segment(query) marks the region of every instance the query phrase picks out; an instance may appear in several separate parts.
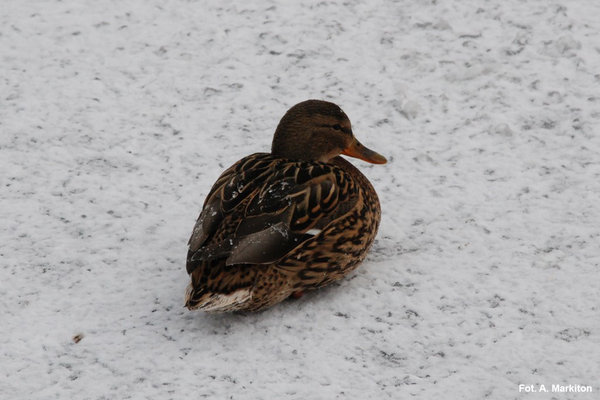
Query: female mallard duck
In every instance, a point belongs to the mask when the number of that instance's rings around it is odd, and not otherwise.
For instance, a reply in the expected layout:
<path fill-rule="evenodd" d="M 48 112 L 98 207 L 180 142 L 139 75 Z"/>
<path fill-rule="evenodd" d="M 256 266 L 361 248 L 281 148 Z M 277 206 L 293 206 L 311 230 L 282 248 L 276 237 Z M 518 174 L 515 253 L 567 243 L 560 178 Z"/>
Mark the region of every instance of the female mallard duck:
<path fill-rule="evenodd" d="M 305 290 L 321 287 L 341 278 L 357 267 L 363 260 L 376 235 L 380 219 L 380 204 L 374 188 L 361 172 L 339 155 L 343 154 L 377 164 L 385 164 L 386 158 L 364 146 L 354 138 L 349 119 L 336 104 L 318 100 L 309 100 L 293 106 L 284 116 L 276 129 L 270 153 L 256 153 L 239 160 L 219 177 L 207 197 L 190 239 L 186 270 L 192 277 L 185 296 L 187 308 L 215 312 L 264 309 Z"/>

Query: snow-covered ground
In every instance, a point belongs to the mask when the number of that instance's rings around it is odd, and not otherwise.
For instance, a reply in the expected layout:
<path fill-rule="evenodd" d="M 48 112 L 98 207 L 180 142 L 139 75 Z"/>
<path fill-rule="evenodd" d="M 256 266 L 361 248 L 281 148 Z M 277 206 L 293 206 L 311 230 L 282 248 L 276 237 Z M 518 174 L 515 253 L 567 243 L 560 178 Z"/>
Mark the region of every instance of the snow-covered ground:
<path fill-rule="evenodd" d="M 0 8 L 0 399 L 168 399 L 201 398 L 256 399 L 405 399 L 593 399 L 600 394 L 600 2 L 591 0 L 389 1 L 302 2 L 264 1 L 4 1 Z M 338 284 L 257 314 L 208 315 L 183 309 L 186 243 L 207 191 L 223 169 L 248 153 L 268 150 L 275 126 L 288 107 L 311 97 L 337 102 L 351 118 L 357 138 L 388 157 L 389 163 L 380 167 L 353 160 L 371 180 L 381 197 L 383 217 L 378 239 L 362 268 Z M 551 384 L 591 385 L 594 393 L 551 393 Z M 547 393 L 519 393 L 519 385 L 546 385 Z"/>

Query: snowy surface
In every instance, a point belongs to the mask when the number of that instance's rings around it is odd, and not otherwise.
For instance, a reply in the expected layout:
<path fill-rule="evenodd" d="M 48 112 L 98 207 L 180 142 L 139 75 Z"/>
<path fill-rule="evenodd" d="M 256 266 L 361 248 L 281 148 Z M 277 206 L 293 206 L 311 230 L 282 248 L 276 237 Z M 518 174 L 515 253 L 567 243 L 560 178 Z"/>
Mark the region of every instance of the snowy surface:
<path fill-rule="evenodd" d="M 593 399 L 600 391 L 600 1 L 348 1 L 344 2 L 206 1 L 4 1 L 0 8 L 0 398 L 7 399 L 181 399 L 185 398 L 292 399 L 436 398 L 449 399 Z M 208 315 L 183 309 L 186 243 L 207 191 L 222 170 L 248 153 L 268 150 L 275 126 L 288 107 L 312 97 L 337 102 L 351 118 L 358 139 L 388 157 L 389 164 L 377 167 L 355 160 L 379 192 L 384 214 L 377 242 L 362 267 L 340 283 L 258 314 Z M 518 384 L 580 384 L 593 386 L 594 393 L 519 393 Z"/>

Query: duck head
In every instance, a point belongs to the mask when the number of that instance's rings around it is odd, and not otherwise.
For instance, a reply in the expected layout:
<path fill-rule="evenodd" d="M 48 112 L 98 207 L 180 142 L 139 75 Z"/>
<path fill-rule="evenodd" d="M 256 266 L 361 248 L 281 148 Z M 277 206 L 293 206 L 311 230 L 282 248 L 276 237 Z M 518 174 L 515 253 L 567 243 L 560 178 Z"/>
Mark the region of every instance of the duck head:
<path fill-rule="evenodd" d="M 386 158 L 361 144 L 353 135 L 350 120 L 340 107 L 333 103 L 319 100 L 308 100 L 295 105 L 289 109 L 281 120 L 277 128 L 273 139 L 271 153 L 275 155 L 290 159 L 327 162 L 341 154 L 361 159 L 374 164 L 383 164 L 387 162 Z"/>

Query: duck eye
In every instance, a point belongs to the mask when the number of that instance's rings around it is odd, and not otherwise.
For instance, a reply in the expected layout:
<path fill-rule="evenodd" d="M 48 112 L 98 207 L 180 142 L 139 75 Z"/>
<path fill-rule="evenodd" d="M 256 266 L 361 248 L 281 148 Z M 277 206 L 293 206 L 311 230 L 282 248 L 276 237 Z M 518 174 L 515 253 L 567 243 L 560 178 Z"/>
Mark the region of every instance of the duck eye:
<path fill-rule="evenodd" d="M 339 124 L 335 124 L 334 126 L 333 124 L 333 129 L 336 130 L 342 130 L 341 126 Z"/>

